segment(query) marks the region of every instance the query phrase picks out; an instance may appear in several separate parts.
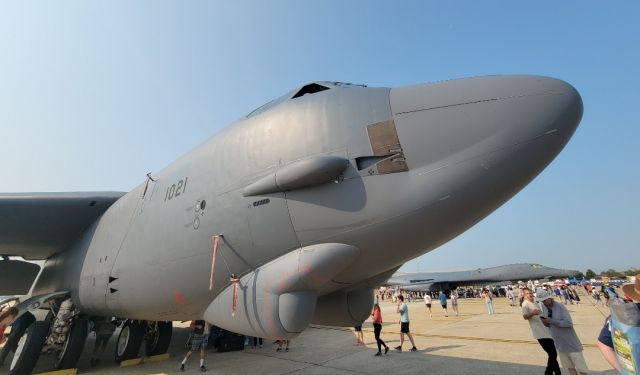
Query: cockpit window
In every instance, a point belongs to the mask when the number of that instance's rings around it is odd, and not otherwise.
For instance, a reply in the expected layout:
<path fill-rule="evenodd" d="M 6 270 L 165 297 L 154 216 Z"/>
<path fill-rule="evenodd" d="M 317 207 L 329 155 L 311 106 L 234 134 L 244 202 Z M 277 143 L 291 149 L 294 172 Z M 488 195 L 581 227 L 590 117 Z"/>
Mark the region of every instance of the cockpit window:
<path fill-rule="evenodd" d="M 301 97 L 308 94 L 312 94 L 329 89 L 328 87 L 315 83 L 311 83 L 311 84 L 306 85 L 299 90 L 292 98 L 292 99 L 296 98 Z"/>
<path fill-rule="evenodd" d="M 321 81 L 322 84 L 318 83 L 311 83 L 304 86 L 294 93 L 290 92 L 259 107 L 251 112 L 246 116 L 247 118 L 255 116 L 264 112 L 280 104 L 289 99 L 295 99 L 307 95 L 313 94 L 334 88 L 368 87 L 365 85 L 353 84 L 349 83 Z"/>

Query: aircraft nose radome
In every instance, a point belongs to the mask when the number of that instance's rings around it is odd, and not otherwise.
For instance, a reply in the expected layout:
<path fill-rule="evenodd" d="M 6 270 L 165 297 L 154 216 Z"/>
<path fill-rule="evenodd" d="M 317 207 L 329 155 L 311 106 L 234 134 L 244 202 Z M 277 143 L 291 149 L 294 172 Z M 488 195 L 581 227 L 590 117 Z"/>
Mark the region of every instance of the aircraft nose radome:
<path fill-rule="evenodd" d="M 553 78 L 534 76 L 489 76 L 394 88 L 390 94 L 390 104 L 399 137 L 410 169 L 442 163 L 458 162 L 458 156 L 466 158 L 520 144 L 555 133 L 553 150 L 557 153 L 573 134 L 582 116 L 582 101 L 577 91 L 566 82 Z"/>
<path fill-rule="evenodd" d="M 394 114 L 398 114 L 480 102 L 546 94 L 558 94 L 571 92 L 578 93 L 571 85 L 561 80 L 549 77 L 535 76 L 489 76 L 461 79 L 393 88 L 391 92 L 391 107 Z"/>
<path fill-rule="evenodd" d="M 581 96 L 575 88 L 562 80 L 538 77 L 538 79 L 547 89 L 542 93 L 536 93 L 533 89 L 531 94 L 524 94 L 522 97 L 524 101 L 529 101 L 531 106 L 537 110 L 538 123 L 532 126 L 538 126 L 543 130 L 550 128 L 546 132 L 561 131 L 566 137 L 566 141 L 571 136 L 577 127 L 583 115 L 583 104 Z M 544 113 L 548 113 L 548 120 L 545 118 Z"/>

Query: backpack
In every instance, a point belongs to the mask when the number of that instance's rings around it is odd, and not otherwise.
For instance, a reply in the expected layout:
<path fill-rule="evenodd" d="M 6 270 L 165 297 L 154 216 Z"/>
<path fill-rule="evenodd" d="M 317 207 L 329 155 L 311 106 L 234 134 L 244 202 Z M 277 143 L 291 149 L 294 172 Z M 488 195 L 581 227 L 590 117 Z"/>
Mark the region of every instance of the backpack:
<path fill-rule="evenodd" d="M 610 320 L 612 340 L 614 345 L 614 349 L 623 375 L 636 375 L 640 373 L 640 310 L 636 304 L 632 303 L 625 303 L 622 299 L 614 298 L 610 304 L 611 316 Z"/>

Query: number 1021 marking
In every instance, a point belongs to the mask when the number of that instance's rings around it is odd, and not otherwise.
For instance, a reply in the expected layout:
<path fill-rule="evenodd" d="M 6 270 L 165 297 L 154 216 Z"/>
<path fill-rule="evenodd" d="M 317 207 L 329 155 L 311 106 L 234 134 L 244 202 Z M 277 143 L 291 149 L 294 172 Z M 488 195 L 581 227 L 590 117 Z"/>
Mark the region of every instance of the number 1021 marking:
<path fill-rule="evenodd" d="M 167 188 L 164 201 L 170 200 L 182 194 L 186 191 L 186 187 L 188 178 L 187 176 L 184 180 L 179 180 L 177 184 L 173 184 Z"/>

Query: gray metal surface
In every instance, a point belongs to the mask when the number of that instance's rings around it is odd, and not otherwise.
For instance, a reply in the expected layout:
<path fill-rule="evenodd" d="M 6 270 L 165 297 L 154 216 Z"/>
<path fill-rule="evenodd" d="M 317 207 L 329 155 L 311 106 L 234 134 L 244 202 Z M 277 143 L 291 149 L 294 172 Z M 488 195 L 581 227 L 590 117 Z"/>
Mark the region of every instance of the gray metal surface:
<path fill-rule="evenodd" d="M 533 179 L 561 150 L 575 130 L 582 116 L 582 99 L 573 87 L 556 79 L 532 76 L 500 76 L 466 79 L 391 89 L 319 83 L 329 89 L 297 97 L 292 93 L 243 118 L 169 165 L 112 205 L 91 226 L 82 218 L 86 230 L 73 241 L 56 241 L 57 250 L 66 243 L 66 250 L 48 258 L 33 293 L 69 290 L 76 305 L 87 314 L 151 320 L 187 320 L 201 317 L 207 312 L 207 319 L 257 336 L 283 334 L 282 330 L 263 331 L 248 323 L 240 328 L 222 315 L 229 315 L 229 275 L 260 281 L 256 273 L 278 258 L 315 245 L 340 244 L 360 249 L 356 258 L 336 268 L 312 288 L 291 291 L 317 296 L 315 319 L 351 323 L 357 316 L 374 282 L 383 280 L 404 263 L 452 239 L 492 212 Z M 265 177 L 277 179 L 279 171 L 286 171 L 286 183 L 276 191 L 259 189 L 244 197 L 245 189 Z M 298 312 L 308 320 L 309 313 L 298 297 L 287 295 L 287 320 Z M 213 243 L 212 236 L 221 235 L 213 290 L 209 290 Z M 328 159 L 349 161 L 336 178 L 336 168 L 319 168 L 315 161 Z M 248 283 L 242 293 L 258 296 L 266 285 Z M 246 308 L 258 311 L 253 317 L 264 318 L 260 305 L 249 299 Z M 279 322 L 297 332 L 301 322 Z M 21 230 L 23 222 L 10 228 Z"/>
<path fill-rule="evenodd" d="M 26 259 L 37 260 L 46 259 L 65 249 L 93 222 L 108 209 L 111 204 L 126 193 L 120 192 L 73 192 L 68 193 L 0 193 L 0 254 L 21 256 Z"/>

